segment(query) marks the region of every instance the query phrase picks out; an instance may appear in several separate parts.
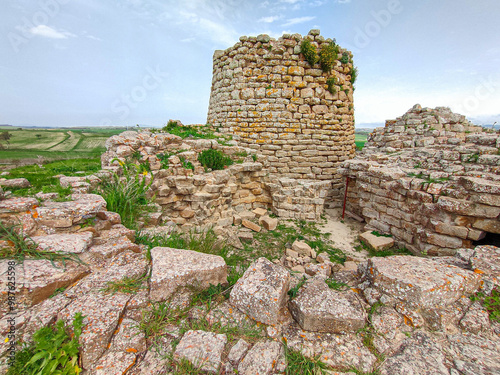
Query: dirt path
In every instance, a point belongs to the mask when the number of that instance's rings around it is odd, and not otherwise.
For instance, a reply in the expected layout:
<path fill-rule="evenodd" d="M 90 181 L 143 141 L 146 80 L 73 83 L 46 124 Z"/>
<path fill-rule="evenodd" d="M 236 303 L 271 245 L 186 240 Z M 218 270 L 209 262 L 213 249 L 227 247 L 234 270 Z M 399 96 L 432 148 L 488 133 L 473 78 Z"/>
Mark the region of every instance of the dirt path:
<path fill-rule="evenodd" d="M 354 247 L 360 243 L 357 240 L 360 233 L 363 231 L 364 224 L 347 217 L 343 221 L 341 209 L 326 209 L 327 224 L 318 227 L 324 233 L 330 233 L 332 234 L 330 238 L 335 243 L 335 247 L 341 250 L 347 255 L 357 260 L 362 260 L 368 258 L 368 253 L 365 251 L 357 251 Z"/>

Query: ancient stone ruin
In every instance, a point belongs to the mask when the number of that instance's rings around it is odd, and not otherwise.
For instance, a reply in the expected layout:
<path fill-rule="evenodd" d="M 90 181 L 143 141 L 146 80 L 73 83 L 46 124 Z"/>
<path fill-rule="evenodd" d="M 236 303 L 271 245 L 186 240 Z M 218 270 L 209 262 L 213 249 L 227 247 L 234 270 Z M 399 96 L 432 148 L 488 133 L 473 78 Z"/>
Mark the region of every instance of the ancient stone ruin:
<path fill-rule="evenodd" d="M 351 94 L 342 91 L 329 95 L 324 90 L 327 74 L 307 66 L 299 52 L 300 36 L 285 35 L 277 41 L 265 36 L 243 39 L 235 46 L 214 56 L 214 83 L 209 116 L 220 129 L 211 139 L 186 138 L 160 131 L 126 132 L 108 139 L 102 159 L 103 170 L 88 176 L 58 176 L 61 187 L 70 187 L 73 193 L 61 201 L 59 193 L 38 193 L 32 197 L 19 197 L 0 188 L 0 223 L 12 226 L 32 251 L 44 252 L 44 256 L 19 260 L 0 258 L 0 374 L 5 374 L 13 346 L 31 342 L 36 331 L 61 319 L 70 325 L 78 312 L 84 315 L 78 362 L 83 375 L 151 375 L 199 373 L 229 375 L 283 374 L 298 371 L 294 359 L 309 366 L 328 367 L 324 374 L 439 375 L 500 375 L 500 322 L 493 317 L 494 303 L 486 304 L 485 296 L 500 296 L 500 248 L 488 245 L 500 235 L 500 135 L 476 126 L 446 108 L 427 109 L 415 106 L 403 116 L 372 132 L 364 150 L 353 159 Z M 330 238 L 332 226 L 320 235 L 314 225 L 300 220 L 357 228 L 348 217 L 345 224 L 337 217 L 321 218 L 325 207 L 341 205 L 344 181 L 348 177 L 347 209 L 367 221 L 361 239 L 378 239 L 381 250 L 396 244 L 420 256 L 396 255 L 379 258 L 380 252 L 342 251 L 326 244 L 340 244 L 340 238 Z M 129 164 L 136 166 L 134 177 L 148 185 L 152 211 L 133 217 L 138 231 L 125 227 L 119 214 L 112 212 L 97 187 L 113 178 L 124 181 Z M 217 150 L 234 163 L 221 170 L 206 170 L 198 157 L 208 150 Z M 345 62 L 335 63 L 335 76 L 349 85 L 349 54 Z M 190 249 L 180 238 L 199 240 L 209 234 L 213 236 L 209 247 Z M 0 180 L 6 190 L 30 186 L 28 179 Z M 315 31 L 306 37 L 319 45 L 326 42 Z M 16 244 L 2 239 L 0 249 L 13 249 Z M 262 253 L 267 241 L 271 242 L 270 253 Z M 15 288 L 7 277 L 15 272 Z M 165 242 L 177 238 L 175 248 Z"/>
<path fill-rule="evenodd" d="M 348 208 L 366 219 L 369 229 L 392 235 L 401 244 L 417 254 L 440 255 L 453 255 L 459 247 L 471 248 L 481 240 L 491 241 L 498 244 L 498 237 L 500 233 L 500 136 L 498 132 L 473 125 L 462 116 L 451 112 L 448 108 L 422 108 L 418 104 L 395 121 L 387 121 L 385 128 L 376 129 L 370 136 L 363 151 L 354 158 L 344 163 L 341 173 L 350 179 L 348 190 Z"/>
<path fill-rule="evenodd" d="M 307 36 L 285 34 L 277 40 L 265 35 L 254 37 L 241 37 L 238 43 L 224 51 L 216 51 L 214 55 L 212 88 L 207 122 L 224 133 L 232 134 L 241 146 L 254 149 L 268 157 L 270 173 L 289 178 L 331 182 L 330 197 L 338 197 L 342 186 L 337 169 L 341 162 L 354 156 L 355 149 L 354 138 L 353 75 L 352 53 L 337 46 L 329 68 L 322 70 L 320 62 L 311 66 L 301 53 L 301 42 L 308 39 L 320 51 L 334 42 L 319 35 L 319 30 L 312 30 Z"/>

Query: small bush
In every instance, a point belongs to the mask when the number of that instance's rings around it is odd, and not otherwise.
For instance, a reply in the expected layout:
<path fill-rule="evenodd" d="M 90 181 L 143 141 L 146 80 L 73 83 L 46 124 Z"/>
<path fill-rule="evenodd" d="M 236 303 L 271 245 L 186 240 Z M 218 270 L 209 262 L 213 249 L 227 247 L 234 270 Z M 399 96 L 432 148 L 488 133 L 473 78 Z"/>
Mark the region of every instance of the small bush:
<path fill-rule="evenodd" d="M 168 133 L 179 136 L 184 139 L 188 137 L 195 138 L 212 139 L 216 138 L 212 131 L 206 126 L 190 126 L 180 125 L 175 121 L 169 121 L 166 126 L 161 129 Z"/>
<path fill-rule="evenodd" d="M 348 64 L 349 62 L 349 54 L 346 52 L 345 51 L 342 55 L 341 59 L 340 60 L 342 64 Z"/>
<path fill-rule="evenodd" d="M 125 164 L 121 163 L 125 177 L 121 178 L 115 173 L 110 180 L 104 180 L 97 189 L 97 194 L 99 194 L 107 201 L 107 210 L 119 213 L 122 220 L 122 224 L 131 229 L 135 228 L 137 219 L 140 215 L 148 210 L 147 205 L 151 202 L 147 197 L 147 192 L 152 182 L 146 184 L 145 176 L 139 172 L 138 167 L 134 164 Z"/>
<path fill-rule="evenodd" d="M 306 60 L 311 66 L 312 67 L 318 61 L 318 57 L 317 52 L 315 45 L 313 45 L 309 39 L 304 39 L 301 44 L 301 52 Z"/>
<path fill-rule="evenodd" d="M 322 46 L 319 53 L 319 59 L 320 65 L 322 69 L 324 72 L 328 72 L 331 70 L 335 63 L 338 57 L 336 51 L 335 45 L 332 41 L 332 43 L 328 44 Z"/>
<path fill-rule="evenodd" d="M 328 365 L 320 360 L 320 355 L 312 358 L 304 356 L 300 351 L 293 350 L 288 347 L 285 340 L 283 340 L 284 346 L 285 355 L 287 366 L 285 373 L 287 375 L 295 375 L 299 374 L 310 375 L 318 375 L 327 374 Z"/>
<path fill-rule="evenodd" d="M 225 167 L 230 165 L 234 163 L 231 158 L 227 156 L 222 152 L 218 150 L 213 149 L 209 149 L 201 152 L 198 157 L 198 161 L 206 168 L 204 169 L 221 170 Z"/>
<path fill-rule="evenodd" d="M 79 338 L 82 332 L 83 320 L 82 313 L 78 313 L 74 316 L 72 334 L 65 328 L 64 321 L 60 320 L 56 323 L 54 328 L 49 326 L 39 329 L 33 336 L 33 344 L 24 348 L 15 354 L 14 364 L 8 370 L 7 375 L 16 375 L 23 374 L 28 375 L 49 374 L 72 375 L 78 375 L 82 370 L 78 365 L 79 343 Z"/>
<path fill-rule="evenodd" d="M 488 312 L 490 320 L 495 321 L 500 323 L 500 289 L 496 288 L 492 290 L 491 295 L 487 296 L 482 293 L 477 293 L 470 298 L 474 301 L 480 301 Z"/>
<path fill-rule="evenodd" d="M 337 91 L 336 86 L 336 78 L 334 77 L 330 78 L 328 78 L 326 82 L 327 83 L 328 91 L 333 95 L 335 95 Z"/>
<path fill-rule="evenodd" d="M 353 67 L 350 73 L 351 77 L 351 79 L 350 80 L 352 85 L 354 85 L 357 79 L 358 75 L 358 69 L 357 67 Z"/>

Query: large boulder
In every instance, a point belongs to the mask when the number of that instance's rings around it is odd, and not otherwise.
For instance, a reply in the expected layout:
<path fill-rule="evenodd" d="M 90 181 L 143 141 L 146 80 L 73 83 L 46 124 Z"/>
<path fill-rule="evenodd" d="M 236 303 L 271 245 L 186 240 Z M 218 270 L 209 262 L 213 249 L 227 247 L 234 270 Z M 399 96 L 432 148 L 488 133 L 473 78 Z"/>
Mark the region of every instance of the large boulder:
<path fill-rule="evenodd" d="M 44 236 L 36 236 L 31 239 L 38 245 L 38 249 L 40 250 L 52 252 L 59 251 L 69 253 L 82 253 L 86 251 L 92 242 L 93 236 L 92 232 L 82 232 L 84 233 L 61 234 L 55 234 Z"/>
<path fill-rule="evenodd" d="M 480 285 L 480 276 L 476 273 L 450 265 L 437 262 L 431 259 L 408 256 L 392 256 L 384 258 L 373 258 L 369 259 L 365 269 L 359 268 L 364 273 L 369 285 L 379 292 L 397 301 L 403 302 L 412 309 L 434 309 L 439 307 L 451 305 L 463 295 L 475 292 Z"/>
<path fill-rule="evenodd" d="M 287 294 L 289 287 L 290 277 L 288 272 L 284 267 L 274 264 L 266 258 L 260 258 L 253 262 L 231 290 L 230 299 L 231 304 L 255 320 L 265 324 L 274 325 L 278 323 L 286 306 L 288 298 Z"/>
<path fill-rule="evenodd" d="M 174 295 L 177 291 L 185 291 L 187 287 L 193 288 L 201 290 L 208 288 L 211 284 L 216 285 L 227 282 L 227 266 L 223 258 L 215 255 L 200 253 L 195 251 L 178 249 L 166 247 L 156 247 L 151 250 L 152 266 L 152 270 L 150 284 L 150 298 L 154 301 L 163 301 L 168 299 Z"/>
<path fill-rule="evenodd" d="M 304 330 L 310 331 L 340 333 L 355 332 L 364 327 L 366 319 L 366 314 L 360 301 L 356 294 L 352 291 L 342 292 L 330 289 L 322 278 L 315 278 L 299 290 L 297 297 L 290 302 L 290 311 L 295 319 Z"/>

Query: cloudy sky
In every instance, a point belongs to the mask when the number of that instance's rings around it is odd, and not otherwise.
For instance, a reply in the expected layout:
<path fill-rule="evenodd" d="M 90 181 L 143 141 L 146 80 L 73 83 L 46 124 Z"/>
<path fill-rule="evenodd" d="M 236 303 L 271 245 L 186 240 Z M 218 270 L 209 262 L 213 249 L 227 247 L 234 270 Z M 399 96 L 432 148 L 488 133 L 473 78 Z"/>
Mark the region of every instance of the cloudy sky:
<path fill-rule="evenodd" d="M 500 0 L 185 0 L 2 0 L 0 7 L 0 124 L 53 126 L 136 125 L 160 126 L 172 118 L 188 123 L 205 123 L 212 76 L 212 56 L 214 50 L 227 48 L 237 42 L 240 36 L 266 33 L 276 38 L 285 33 L 307 34 L 310 29 L 319 28 L 323 36 L 336 39 L 341 46 L 352 50 L 359 73 L 355 95 L 356 124 L 379 122 L 400 116 L 416 103 L 429 107 L 448 106 L 455 111 L 487 123 L 500 117 Z"/>

